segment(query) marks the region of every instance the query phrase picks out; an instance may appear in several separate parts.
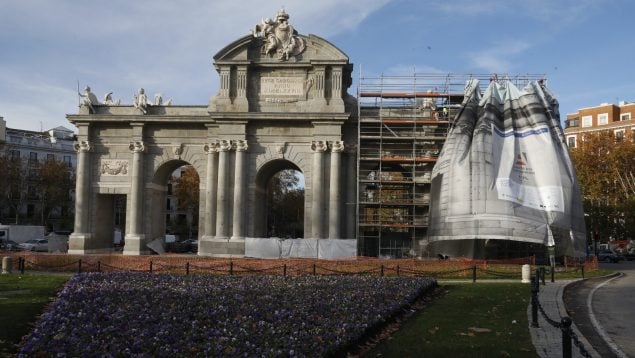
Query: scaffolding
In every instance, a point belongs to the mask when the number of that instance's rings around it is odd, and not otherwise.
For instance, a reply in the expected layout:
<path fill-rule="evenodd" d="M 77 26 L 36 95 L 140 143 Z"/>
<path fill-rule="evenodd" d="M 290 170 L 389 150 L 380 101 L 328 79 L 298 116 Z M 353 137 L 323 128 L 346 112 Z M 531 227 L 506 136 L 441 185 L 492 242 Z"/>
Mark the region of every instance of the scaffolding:
<path fill-rule="evenodd" d="M 358 254 L 362 256 L 388 257 L 395 258 L 421 256 L 426 242 L 430 201 L 431 172 L 445 141 L 453 120 L 461 108 L 464 96 L 464 86 L 469 79 L 480 79 L 480 86 L 486 86 L 492 81 L 497 81 L 499 77 L 495 75 L 414 74 L 406 76 L 363 77 L 360 72 L 358 84 L 358 163 L 357 222 Z M 507 75 L 501 77 L 514 83 L 517 87 L 526 85 L 529 81 L 544 80 L 544 75 L 523 75 L 511 77 Z"/>

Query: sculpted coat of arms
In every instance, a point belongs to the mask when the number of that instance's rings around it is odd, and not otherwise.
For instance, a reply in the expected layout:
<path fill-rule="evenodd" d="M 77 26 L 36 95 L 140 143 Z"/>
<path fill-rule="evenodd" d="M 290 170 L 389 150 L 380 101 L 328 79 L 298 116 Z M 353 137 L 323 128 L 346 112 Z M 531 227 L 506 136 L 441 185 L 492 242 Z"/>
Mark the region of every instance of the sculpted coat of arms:
<path fill-rule="evenodd" d="M 261 23 L 256 25 L 252 33 L 255 38 L 262 39 L 264 43 L 262 50 L 264 54 L 271 56 L 276 55 L 280 61 L 285 61 L 300 54 L 305 50 L 306 46 L 305 40 L 298 36 L 298 32 L 288 23 L 289 15 L 282 9 L 277 12 L 275 21 L 270 18 L 263 19 Z"/>

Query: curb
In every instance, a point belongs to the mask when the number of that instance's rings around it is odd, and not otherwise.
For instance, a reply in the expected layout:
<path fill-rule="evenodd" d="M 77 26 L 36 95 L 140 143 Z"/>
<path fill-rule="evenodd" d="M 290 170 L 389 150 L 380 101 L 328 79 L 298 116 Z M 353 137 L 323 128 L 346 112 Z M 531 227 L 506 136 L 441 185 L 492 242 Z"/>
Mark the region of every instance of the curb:
<path fill-rule="evenodd" d="M 596 331 L 605 342 L 614 354 L 621 358 L 627 358 L 628 356 L 613 342 L 597 319 L 593 311 L 592 305 L 593 297 L 596 291 L 603 286 L 608 283 L 616 279 L 624 276 L 623 272 L 619 272 L 606 276 L 606 280 L 594 287 L 587 297 L 587 309 L 589 313 L 589 317 L 593 326 Z"/>

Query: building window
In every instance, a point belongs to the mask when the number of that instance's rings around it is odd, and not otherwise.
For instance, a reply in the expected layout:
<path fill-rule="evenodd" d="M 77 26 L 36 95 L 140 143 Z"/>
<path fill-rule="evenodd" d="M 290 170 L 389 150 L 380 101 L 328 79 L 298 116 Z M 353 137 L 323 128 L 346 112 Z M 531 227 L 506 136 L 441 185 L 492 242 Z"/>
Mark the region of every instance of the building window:
<path fill-rule="evenodd" d="M 619 142 L 623 140 L 625 135 L 625 129 L 619 129 L 614 131 L 615 140 Z"/>
<path fill-rule="evenodd" d="M 600 113 L 602 114 L 598 114 L 598 125 L 607 125 L 608 123 L 608 113 Z"/>
<path fill-rule="evenodd" d="M 172 195 L 172 184 L 170 183 L 168 183 L 167 190 L 168 188 L 167 193 L 168 195 Z"/>
<path fill-rule="evenodd" d="M 594 117 L 590 116 L 583 116 L 582 119 L 582 127 L 591 127 L 593 123 L 592 118 Z"/>
<path fill-rule="evenodd" d="M 620 114 L 620 121 L 629 120 L 631 119 L 631 113 L 622 113 L 624 114 Z"/>
<path fill-rule="evenodd" d="M 18 150 L 10 150 L 10 155 L 11 159 L 20 159 L 21 157 L 20 151 Z"/>
<path fill-rule="evenodd" d="M 575 127 L 579 127 L 579 119 L 577 118 L 571 118 L 573 119 L 569 119 L 565 122 L 566 128 Z"/>
<path fill-rule="evenodd" d="M 46 160 L 49 161 L 54 161 L 55 159 L 55 155 L 53 154 L 49 154 L 51 153 L 47 154 L 47 156 Z"/>
<path fill-rule="evenodd" d="M 575 148 L 576 146 L 576 136 L 570 136 L 568 137 L 567 138 L 567 144 L 569 148 Z"/>
<path fill-rule="evenodd" d="M 28 186 L 27 191 L 28 199 L 31 200 L 37 199 L 36 188 L 33 186 Z"/>
<path fill-rule="evenodd" d="M 68 167 L 72 167 L 71 156 L 63 156 L 63 161 L 68 164 Z"/>
<path fill-rule="evenodd" d="M 166 209 L 169 210 L 171 209 L 170 200 L 170 198 L 167 198 L 166 201 Z"/>
<path fill-rule="evenodd" d="M 37 163 L 38 159 L 38 157 L 37 152 L 30 152 L 29 158 L 29 162 L 33 163 Z"/>
<path fill-rule="evenodd" d="M 27 217 L 32 218 L 34 216 L 35 212 L 35 206 L 32 204 L 28 204 L 27 207 Z"/>

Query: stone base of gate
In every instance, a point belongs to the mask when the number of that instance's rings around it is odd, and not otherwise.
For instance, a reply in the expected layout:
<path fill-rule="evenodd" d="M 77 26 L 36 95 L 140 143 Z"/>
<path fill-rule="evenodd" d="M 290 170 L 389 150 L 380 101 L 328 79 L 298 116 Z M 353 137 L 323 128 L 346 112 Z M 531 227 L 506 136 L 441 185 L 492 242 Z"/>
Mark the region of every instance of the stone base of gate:
<path fill-rule="evenodd" d="M 129 234 L 125 236 L 125 242 L 123 251 L 123 255 L 143 255 L 150 254 L 153 252 L 146 247 L 146 240 L 145 235 L 139 235 Z"/>
<path fill-rule="evenodd" d="M 226 257 L 244 257 L 245 253 L 245 241 L 237 239 L 223 239 L 212 237 L 203 236 L 199 242 L 198 253 L 199 256 Z"/>
<path fill-rule="evenodd" d="M 72 255 L 81 255 L 91 253 L 91 251 L 97 249 L 91 246 L 93 239 L 93 234 L 83 233 L 72 233 L 68 238 L 68 253 Z"/>

